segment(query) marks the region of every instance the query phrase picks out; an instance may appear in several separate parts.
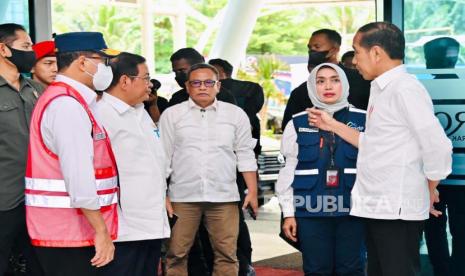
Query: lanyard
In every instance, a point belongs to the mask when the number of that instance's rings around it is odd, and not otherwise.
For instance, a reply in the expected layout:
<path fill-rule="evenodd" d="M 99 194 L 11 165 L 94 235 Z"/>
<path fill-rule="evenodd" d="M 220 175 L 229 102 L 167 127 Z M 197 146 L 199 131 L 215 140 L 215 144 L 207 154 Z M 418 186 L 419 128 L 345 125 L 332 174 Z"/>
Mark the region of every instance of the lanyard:
<path fill-rule="evenodd" d="M 336 142 L 336 138 L 334 132 L 330 132 L 329 134 L 328 145 L 330 153 L 330 168 L 335 168 L 335 152 L 337 147 Z"/>

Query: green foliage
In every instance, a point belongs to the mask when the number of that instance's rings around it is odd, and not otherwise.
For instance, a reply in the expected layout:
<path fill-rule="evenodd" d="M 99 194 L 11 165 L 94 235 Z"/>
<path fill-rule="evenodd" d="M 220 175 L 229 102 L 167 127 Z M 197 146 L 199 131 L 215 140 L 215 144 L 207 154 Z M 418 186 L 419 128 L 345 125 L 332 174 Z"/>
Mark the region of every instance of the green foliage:
<path fill-rule="evenodd" d="M 240 79 L 247 80 L 259 83 L 263 88 L 265 94 L 265 98 L 275 97 L 279 97 L 281 93 L 274 83 L 274 74 L 280 71 L 284 71 L 289 70 L 289 65 L 285 63 L 279 59 L 274 55 L 270 54 L 266 54 L 257 58 L 257 62 L 251 64 L 251 73 L 243 70 L 238 70 L 238 78 Z"/>
<path fill-rule="evenodd" d="M 374 14 L 374 9 L 367 8 L 344 6 L 324 6 L 320 8 L 315 7 L 285 10 L 269 11 L 262 11 L 266 15 L 258 18 L 256 25 L 248 46 L 247 52 L 253 54 L 278 53 L 281 55 L 305 55 L 307 51 L 307 46 L 308 40 L 312 32 L 318 29 L 325 28 L 333 29 L 341 33 L 343 37 L 343 48 L 348 49 L 352 43 L 352 36 L 360 26 L 375 19 Z"/>
<path fill-rule="evenodd" d="M 220 10 L 227 4 L 228 0 L 188 0 L 187 2 L 194 8 L 203 14 L 208 17 L 214 17 L 217 13 Z"/>
<path fill-rule="evenodd" d="M 82 5 L 77 5 L 68 1 L 59 1 L 55 0 L 52 13 L 54 32 L 61 33 L 75 31 L 93 31 L 102 32 L 109 47 L 120 50 L 141 54 L 141 48 L 140 39 L 141 33 L 139 20 L 135 20 L 138 13 L 137 9 L 131 9 L 107 5 L 92 5 L 88 6 Z"/>
<path fill-rule="evenodd" d="M 273 11 L 267 10 L 262 11 L 263 16 L 259 17 L 247 49 L 247 54 L 258 54 L 273 53 L 283 55 L 305 55 L 307 51 L 306 45 L 311 32 L 320 28 L 332 28 L 349 35 L 354 33 L 358 27 L 367 22 L 374 20 L 374 9 L 355 7 L 325 6 L 320 8 L 315 7 Z M 72 31 L 99 31 L 103 33 L 109 46 L 116 49 L 141 54 L 141 11 L 135 7 L 91 3 L 91 1 L 53 0 L 52 18 L 54 32 L 60 33 Z M 173 51 L 172 25 L 169 16 L 155 16 L 154 20 L 155 63 L 157 73 L 167 73 L 171 71 L 169 58 Z M 190 5 L 208 18 L 213 18 L 220 10 L 224 8 L 228 0 L 185 0 Z M 207 26 L 191 17 L 187 17 L 187 47 L 195 46 Z M 208 55 L 214 39 L 213 34 L 202 53 Z M 342 44 L 351 45 L 351 37 L 347 36 Z M 155 5 L 161 2 L 155 1 Z"/>

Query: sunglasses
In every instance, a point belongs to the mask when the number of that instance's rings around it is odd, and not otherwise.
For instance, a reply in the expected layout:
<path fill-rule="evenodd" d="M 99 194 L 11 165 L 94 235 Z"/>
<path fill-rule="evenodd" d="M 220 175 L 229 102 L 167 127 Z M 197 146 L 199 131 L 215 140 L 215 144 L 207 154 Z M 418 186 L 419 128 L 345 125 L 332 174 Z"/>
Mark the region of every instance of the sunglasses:
<path fill-rule="evenodd" d="M 205 86 L 206 87 L 212 87 L 219 81 L 213 80 L 203 80 L 205 81 L 197 80 L 193 80 L 188 82 L 191 87 L 198 88 L 202 86 L 203 83 Z"/>

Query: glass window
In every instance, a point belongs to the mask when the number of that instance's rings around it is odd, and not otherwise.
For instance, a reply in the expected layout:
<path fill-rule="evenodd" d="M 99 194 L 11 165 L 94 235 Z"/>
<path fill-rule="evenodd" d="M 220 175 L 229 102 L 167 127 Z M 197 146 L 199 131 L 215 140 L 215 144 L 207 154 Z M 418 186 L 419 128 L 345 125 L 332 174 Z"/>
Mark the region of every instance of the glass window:
<path fill-rule="evenodd" d="M 15 23 L 20 24 L 26 28 L 29 32 L 29 7 L 28 0 L 0 0 L 0 23 Z"/>
<path fill-rule="evenodd" d="M 415 66 L 425 66 L 425 61 L 423 47 L 424 44 L 433 39 L 441 37 L 451 37 L 458 41 L 461 45 L 457 66 L 465 66 L 465 25 L 463 20 L 465 17 L 465 2 L 462 0 L 404 0 L 404 29 L 406 40 L 406 63 Z"/>

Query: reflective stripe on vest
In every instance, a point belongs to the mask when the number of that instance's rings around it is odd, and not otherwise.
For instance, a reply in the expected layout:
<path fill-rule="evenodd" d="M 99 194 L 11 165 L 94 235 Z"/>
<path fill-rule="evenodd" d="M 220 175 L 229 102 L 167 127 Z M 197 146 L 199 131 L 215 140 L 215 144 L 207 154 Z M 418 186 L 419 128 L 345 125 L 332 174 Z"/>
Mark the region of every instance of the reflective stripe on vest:
<path fill-rule="evenodd" d="M 295 175 L 318 175 L 319 171 L 318 169 L 311 169 L 307 170 L 295 170 Z"/>
<path fill-rule="evenodd" d="M 47 192 L 47 194 L 41 193 L 31 193 L 32 191 L 26 190 L 25 199 L 25 205 L 33 207 L 56 208 L 76 208 L 71 205 L 71 198 L 67 194 L 59 195 L 55 193 L 51 193 Z M 99 199 L 99 203 L 101 207 L 107 206 L 118 203 L 117 189 L 111 189 L 111 193 L 101 194 L 98 195 Z"/>
<path fill-rule="evenodd" d="M 344 174 L 356 174 L 357 172 L 356 168 L 345 168 L 344 170 Z"/>
<path fill-rule="evenodd" d="M 295 175 L 316 175 L 320 172 L 319 171 L 318 169 L 310 169 L 308 170 L 295 170 Z M 356 168 L 344 168 L 344 174 L 356 174 L 357 171 Z"/>
<path fill-rule="evenodd" d="M 64 180 L 48 179 L 30 178 L 26 177 L 25 179 L 26 189 L 31 190 L 39 191 L 62 192 L 67 192 Z M 112 189 L 117 187 L 117 176 L 104 179 L 96 179 L 96 184 L 97 190 L 103 190 Z"/>

